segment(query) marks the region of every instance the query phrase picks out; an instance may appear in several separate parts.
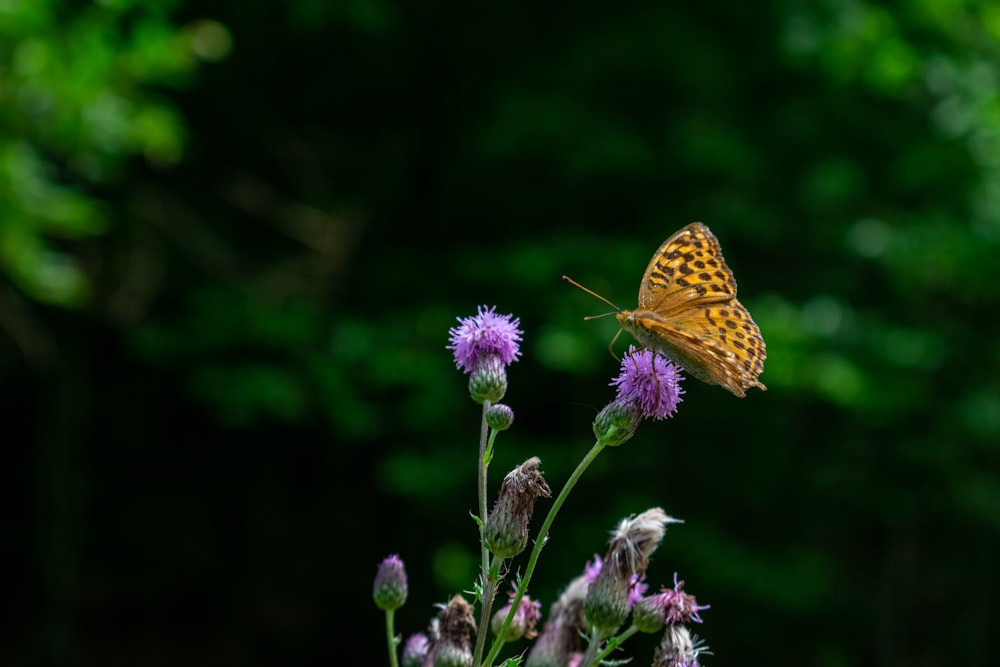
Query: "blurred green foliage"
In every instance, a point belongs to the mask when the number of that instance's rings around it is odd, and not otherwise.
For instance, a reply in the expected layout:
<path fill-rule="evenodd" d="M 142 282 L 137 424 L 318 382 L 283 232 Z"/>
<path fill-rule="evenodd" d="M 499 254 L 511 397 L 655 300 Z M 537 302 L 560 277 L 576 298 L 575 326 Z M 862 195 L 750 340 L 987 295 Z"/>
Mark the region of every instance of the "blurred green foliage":
<path fill-rule="evenodd" d="M 91 280 L 80 257 L 62 246 L 108 232 L 114 213 L 104 201 L 131 161 L 138 157 L 160 166 L 176 164 L 183 154 L 184 124 L 174 104 L 164 93 L 189 81 L 200 59 L 222 57 L 226 48 L 205 48 L 205 39 L 225 42 L 228 37 L 220 24 L 208 22 L 179 27 L 168 16 L 172 3 L 100 2 L 87 6 L 50 0 L 10 2 L 0 12 L 0 92 L 0 207 L 0 261 L 6 273 L 26 295 L 42 302 L 66 306 L 82 306 L 91 295 Z"/>
<path fill-rule="evenodd" d="M 468 586 L 476 558 L 473 471 L 478 414 L 446 349 L 448 327 L 483 303 L 522 318 L 525 356 L 509 372 L 515 426 L 499 438 L 493 479 L 531 455 L 540 455 L 549 484 L 558 488 L 590 444 L 590 421 L 611 395 L 613 320 L 581 321 L 609 308 L 559 279 L 566 273 L 623 307 L 633 307 L 641 273 L 657 244 L 682 225 L 700 219 L 715 231 L 767 342 L 766 391 L 741 400 L 692 380 L 676 419 L 642 426 L 632 442 L 599 458 L 570 498 L 542 555 L 534 591 L 547 608 L 623 515 L 659 505 L 686 522 L 671 528 L 649 574 L 655 587 L 678 572 L 708 609 L 700 630 L 721 662 L 858 666 L 990 662 L 1000 540 L 1000 287 L 995 260 L 1000 237 L 1000 9 L 970 0 L 661 3 L 467 6 L 374 0 L 222 3 L 49 2 L 5 2 L 0 8 L 0 380 L 10 425 L 5 551 L 10 571 L 24 571 L 6 597 L 23 614 L 0 643 L 4 664 L 178 663 L 309 664 L 336 658 L 366 664 L 384 653 L 380 618 L 370 603 L 370 579 L 383 556 L 400 552 L 411 574 L 411 600 L 396 620 L 401 634 L 424 629 L 436 603 Z M 355 639 L 346 647 L 340 629 L 346 607 Z"/>

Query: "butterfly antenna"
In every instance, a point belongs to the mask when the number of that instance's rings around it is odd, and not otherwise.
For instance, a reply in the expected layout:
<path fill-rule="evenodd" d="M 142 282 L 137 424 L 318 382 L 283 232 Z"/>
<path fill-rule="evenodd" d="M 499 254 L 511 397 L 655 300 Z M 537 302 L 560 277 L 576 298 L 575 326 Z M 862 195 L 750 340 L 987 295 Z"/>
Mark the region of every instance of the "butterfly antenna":
<path fill-rule="evenodd" d="M 598 315 L 584 317 L 585 320 L 590 320 L 615 314 L 621 310 L 618 307 L 607 299 L 565 275 L 561 277 L 566 281 L 602 301 L 615 309 L 613 312 L 605 313 Z"/>

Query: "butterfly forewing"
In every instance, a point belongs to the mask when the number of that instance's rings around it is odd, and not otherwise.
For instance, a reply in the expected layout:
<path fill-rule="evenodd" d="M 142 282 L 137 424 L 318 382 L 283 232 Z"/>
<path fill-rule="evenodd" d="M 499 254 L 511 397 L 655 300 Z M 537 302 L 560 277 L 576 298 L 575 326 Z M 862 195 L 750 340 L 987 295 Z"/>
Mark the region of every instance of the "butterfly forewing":
<path fill-rule="evenodd" d="M 703 223 L 692 223 L 677 232 L 664 242 L 651 259 L 640 285 L 638 307 L 667 315 L 675 308 L 685 309 L 697 303 L 711 303 L 730 300 L 736 296 L 736 283 L 731 270 L 725 263 L 718 240 Z"/>
<path fill-rule="evenodd" d="M 745 396 L 745 389 L 752 387 L 767 388 L 758 380 L 766 354 L 766 348 L 758 327 L 746 309 L 736 298 L 736 281 L 724 260 L 718 240 L 706 226 L 700 223 L 692 223 L 679 231 L 664 242 L 650 262 L 640 286 L 639 305 L 635 311 L 622 311 L 617 315 L 621 326 L 631 332 L 639 342 L 671 359 L 703 382 L 720 385 L 739 397 Z"/>

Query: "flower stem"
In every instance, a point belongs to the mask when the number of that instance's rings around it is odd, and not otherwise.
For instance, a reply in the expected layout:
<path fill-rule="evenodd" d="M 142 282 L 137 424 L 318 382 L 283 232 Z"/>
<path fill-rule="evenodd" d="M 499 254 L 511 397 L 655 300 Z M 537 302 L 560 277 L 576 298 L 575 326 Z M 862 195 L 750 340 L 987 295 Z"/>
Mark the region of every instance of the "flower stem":
<path fill-rule="evenodd" d="M 387 643 L 389 654 L 389 659 L 390 667 L 398 667 L 396 647 L 398 642 L 394 631 L 394 610 L 386 610 L 386 621 Z"/>
<path fill-rule="evenodd" d="M 598 664 L 598 659 L 597 654 L 602 641 L 602 637 L 598 629 L 594 627 L 591 632 L 591 636 L 585 653 L 579 664 L 582 667 L 591 667 Z"/>
<path fill-rule="evenodd" d="M 490 406 L 490 400 L 483 400 L 482 410 L 478 468 L 478 502 L 481 555 L 481 566 L 480 589 L 482 597 L 480 601 L 482 611 L 477 636 L 474 661 L 473 665 L 480 665 L 487 633 L 486 626 L 489 620 L 487 615 L 492 607 L 492 602 L 496 589 L 496 584 L 490 575 L 490 555 L 485 542 L 484 529 L 487 516 L 487 472 L 489 463 L 487 457 L 489 446 L 489 429 L 486 418 L 487 412 Z"/>
<path fill-rule="evenodd" d="M 597 655 L 595 664 L 598 665 L 623 643 L 627 639 L 640 632 L 636 625 L 631 625 L 628 629 L 611 639 L 606 645 Z"/>
<path fill-rule="evenodd" d="M 528 561 L 525 572 L 518 585 L 514 596 L 511 601 L 511 608 L 500 631 L 497 636 L 485 661 L 485 665 L 491 665 L 503 643 L 500 638 L 504 637 L 531 579 L 541 551 L 548 539 L 548 532 L 558 512 L 564 503 L 570 492 L 585 471 L 605 447 L 607 442 L 613 437 L 615 430 L 613 426 L 592 447 L 577 466 L 554 501 L 547 515 L 540 528 Z M 480 628 L 480 636 L 484 634 Z M 474 665 L 479 665 L 478 660 Z"/>

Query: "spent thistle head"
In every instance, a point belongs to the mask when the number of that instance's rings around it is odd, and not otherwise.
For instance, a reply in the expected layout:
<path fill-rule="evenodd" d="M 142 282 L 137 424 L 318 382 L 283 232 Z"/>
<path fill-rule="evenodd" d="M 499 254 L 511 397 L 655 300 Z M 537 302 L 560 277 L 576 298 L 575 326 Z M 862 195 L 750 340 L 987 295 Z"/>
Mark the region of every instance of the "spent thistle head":
<path fill-rule="evenodd" d="M 477 630 L 472 606 L 460 595 L 456 595 L 441 609 L 436 618 L 436 636 L 425 664 L 430 664 L 434 667 L 471 667 L 473 660 L 471 641 L 472 636 Z"/>
<path fill-rule="evenodd" d="M 642 581 L 649 563 L 649 557 L 659 544 L 665 532 L 666 523 L 674 521 L 659 508 L 654 508 L 635 516 L 623 519 L 612 533 L 609 548 L 600 569 L 589 588 L 584 607 L 587 621 L 603 633 L 609 634 L 623 623 L 638 596 L 637 587 Z"/>
<path fill-rule="evenodd" d="M 499 558 L 511 558 L 519 554 L 526 548 L 529 538 L 529 524 L 536 499 L 540 496 L 549 497 L 551 492 L 539 468 L 541 460 L 537 457 L 532 457 L 506 475 L 501 485 L 496 502 L 483 527 L 483 537 L 488 550 Z"/>
<path fill-rule="evenodd" d="M 699 667 L 698 659 L 701 654 L 712 654 L 702 641 L 690 633 L 685 625 L 668 625 L 654 654 L 652 667 Z"/>

